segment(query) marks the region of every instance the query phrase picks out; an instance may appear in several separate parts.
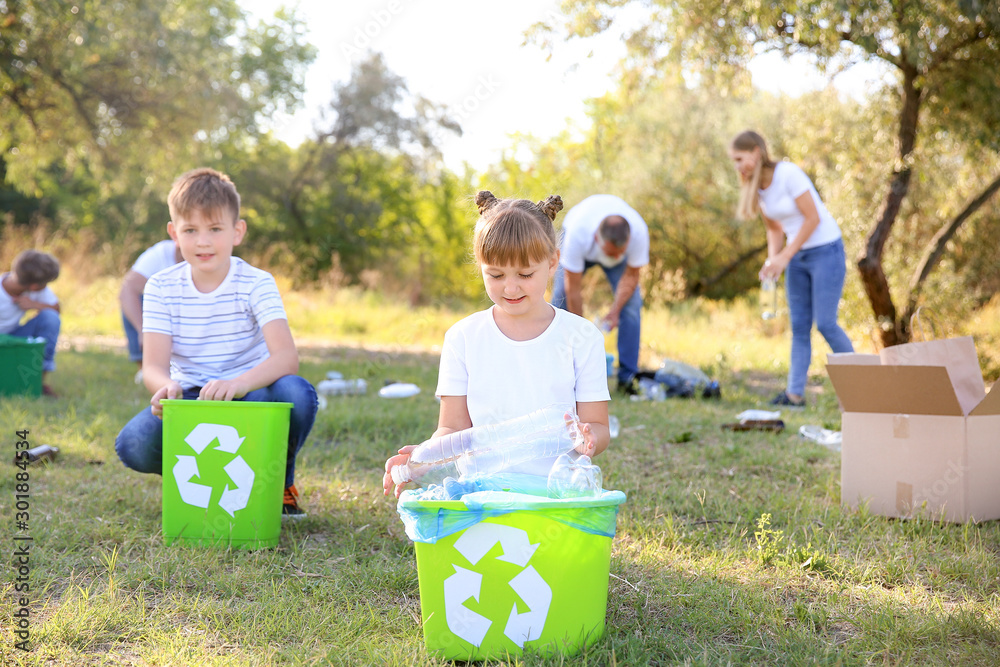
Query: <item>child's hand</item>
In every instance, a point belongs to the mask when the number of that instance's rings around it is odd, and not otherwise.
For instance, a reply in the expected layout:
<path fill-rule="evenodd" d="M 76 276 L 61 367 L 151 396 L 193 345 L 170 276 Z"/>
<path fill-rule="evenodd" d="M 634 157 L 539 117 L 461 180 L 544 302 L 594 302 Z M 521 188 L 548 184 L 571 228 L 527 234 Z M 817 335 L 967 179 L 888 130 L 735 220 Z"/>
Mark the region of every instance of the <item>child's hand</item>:
<path fill-rule="evenodd" d="M 393 467 L 397 465 L 401 465 L 407 462 L 411 453 L 418 445 L 408 445 L 399 449 L 397 455 L 392 456 L 386 461 L 383 481 L 384 495 L 388 496 L 391 489 L 395 486 L 394 492 L 397 499 L 405 485 L 403 484 L 395 485 L 390 472 Z"/>
<path fill-rule="evenodd" d="M 211 380 L 203 386 L 199 394 L 199 400 L 212 400 L 227 401 L 242 398 L 251 390 L 247 386 L 237 378 L 232 380 Z"/>
<path fill-rule="evenodd" d="M 581 454 L 590 457 L 596 456 L 596 437 L 590 423 L 581 423 L 579 425 L 579 430 L 583 438 L 583 442 L 574 449 Z"/>
<path fill-rule="evenodd" d="M 154 393 L 150 401 L 152 414 L 162 419 L 163 409 L 160 403 L 160 399 L 173 399 L 182 398 L 183 394 L 183 390 L 179 383 L 172 381 L 162 387 Z"/>

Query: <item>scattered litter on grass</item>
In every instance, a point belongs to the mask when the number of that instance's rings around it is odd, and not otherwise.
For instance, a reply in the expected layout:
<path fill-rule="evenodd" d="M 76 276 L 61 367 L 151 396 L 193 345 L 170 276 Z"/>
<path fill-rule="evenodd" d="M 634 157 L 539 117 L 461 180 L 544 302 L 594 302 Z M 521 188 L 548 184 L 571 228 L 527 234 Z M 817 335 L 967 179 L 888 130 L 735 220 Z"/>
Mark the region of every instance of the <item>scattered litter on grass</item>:
<path fill-rule="evenodd" d="M 829 430 L 816 425 L 804 425 L 799 428 L 799 433 L 802 438 L 810 440 L 827 447 L 835 451 L 840 451 L 842 443 L 842 435 L 840 431 Z"/>
<path fill-rule="evenodd" d="M 379 391 L 379 396 L 383 398 L 404 398 L 414 396 L 420 393 L 420 389 L 417 385 L 410 383 L 404 383 L 396 382 L 382 387 Z"/>

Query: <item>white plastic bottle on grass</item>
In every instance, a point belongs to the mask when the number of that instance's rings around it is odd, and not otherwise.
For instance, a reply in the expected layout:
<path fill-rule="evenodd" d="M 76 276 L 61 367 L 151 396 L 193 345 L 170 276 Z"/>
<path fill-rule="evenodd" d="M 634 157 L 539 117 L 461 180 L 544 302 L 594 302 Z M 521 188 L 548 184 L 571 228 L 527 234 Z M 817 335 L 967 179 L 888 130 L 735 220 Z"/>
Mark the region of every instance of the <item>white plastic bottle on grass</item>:
<path fill-rule="evenodd" d="M 442 436 L 430 438 L 413 450 L 407 462 L 393 467 L 390 471 L 394 483 L 400 484 L 412 481 L 423 487 L 441 483 L 448 477 L 463 481 L 477 477 L 495 474 L 533 460 L 557 457 L 574 449 L 582 443 L 584 439 L 573 407 L 567 404 L 553 404 L 520 417 L 495 424 L 474 427 Z"/>

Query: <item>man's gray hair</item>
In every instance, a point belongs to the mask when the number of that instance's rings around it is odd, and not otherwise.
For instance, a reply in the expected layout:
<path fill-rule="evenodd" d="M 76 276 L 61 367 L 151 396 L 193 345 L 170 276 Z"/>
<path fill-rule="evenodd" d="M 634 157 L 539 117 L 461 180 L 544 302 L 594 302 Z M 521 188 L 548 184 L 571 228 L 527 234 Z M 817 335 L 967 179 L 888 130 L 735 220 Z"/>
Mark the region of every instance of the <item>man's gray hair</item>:
<path fill-rule="evenodd" d="M 598 232 L 601 238 L 618 248 L 623 248 L 628 244 L 630 237 L 630 228 L 627 220 L 623 217 L 619 215 L 609 215 L 602 220 L 599 227 Z"/>

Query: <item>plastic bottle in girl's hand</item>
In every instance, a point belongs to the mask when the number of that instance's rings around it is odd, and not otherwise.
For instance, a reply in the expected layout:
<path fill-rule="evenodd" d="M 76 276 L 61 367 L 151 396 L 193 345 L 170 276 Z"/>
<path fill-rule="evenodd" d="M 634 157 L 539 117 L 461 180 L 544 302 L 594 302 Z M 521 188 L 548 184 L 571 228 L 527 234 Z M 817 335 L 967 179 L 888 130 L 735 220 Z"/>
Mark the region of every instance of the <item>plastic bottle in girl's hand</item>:
<path fill-rule="evenodd" d="M 573 450 L 585 441 L 572 405 L 554 404 L 520 417 L 494 424 L 474 427 L 429 439 L 413 450 L 407 462 L 390 468 L 393 483 L 400 484 L 411 481 L 425 487 L 431 484 L 442 484 L 447 477 L 461 481 L 495 474 L 533 460 L 557 457 Z"/>
<path fill-rule="evenodd" d="M 765 320 L 769 320 L 774 319 L 777 315 L 777 297 L 778 291 L 776 278 L 764 278 L 761 280 L 760 295 L 761 318 Z"/>

